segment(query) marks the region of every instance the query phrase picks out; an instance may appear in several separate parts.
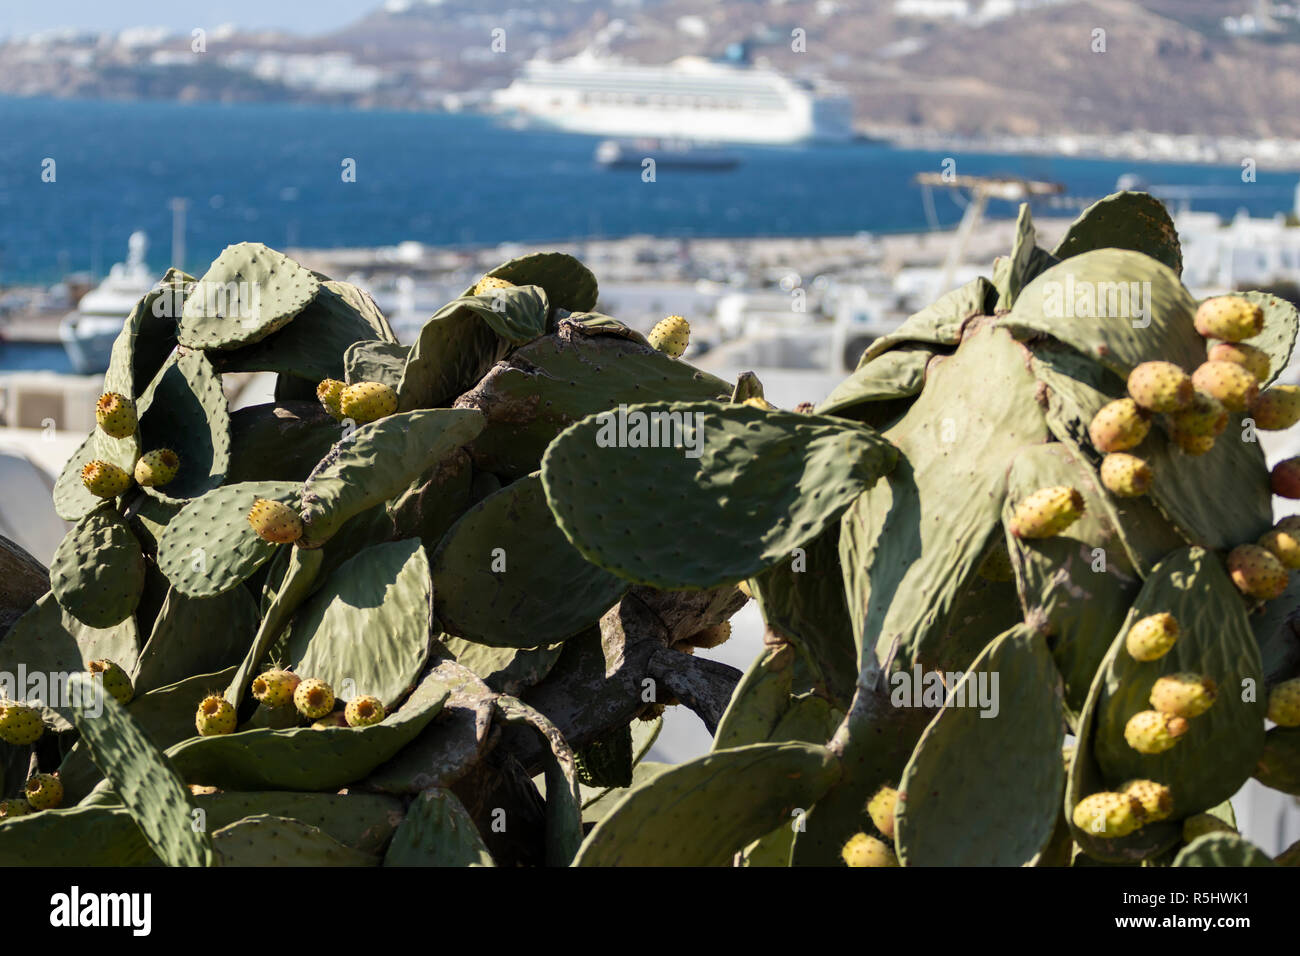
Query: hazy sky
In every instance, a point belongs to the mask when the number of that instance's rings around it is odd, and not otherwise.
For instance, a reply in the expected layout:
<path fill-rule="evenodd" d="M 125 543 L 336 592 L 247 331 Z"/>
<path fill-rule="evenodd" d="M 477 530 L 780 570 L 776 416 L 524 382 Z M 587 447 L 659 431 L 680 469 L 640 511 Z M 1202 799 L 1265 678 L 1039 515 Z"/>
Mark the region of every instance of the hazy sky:
<path fill-rule="evenodd" d="M 324 32 L 352 22 L 379 6 L 383 0 L 49 0 L 42 2 L 27 0 L 0 0 L 0 35 L 24 34 L 46 29 L 71 26 L 92 29 L 118 29 L 129 26 L 160 25 L 187 32 L 197 26 L 210 28 L 231 22 L 250 27 L 278 27 L 302 33 Z"/>

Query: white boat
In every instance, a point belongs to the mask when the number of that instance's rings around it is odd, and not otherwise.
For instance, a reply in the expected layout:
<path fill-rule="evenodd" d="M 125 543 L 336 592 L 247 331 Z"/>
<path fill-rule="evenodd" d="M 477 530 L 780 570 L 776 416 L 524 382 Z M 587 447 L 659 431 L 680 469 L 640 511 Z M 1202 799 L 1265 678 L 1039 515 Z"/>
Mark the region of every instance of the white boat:
<path fill-rule="evenodd" d="M 842 142 L 853 137 L 851 101 L 841 92 L 740 62 L 722 62 L 694 56 L 682 57 L 666 65 L 635 65 L 588 51 L 570 59 L 555 61 L 530 60 L 509 87 L 493 93 L 494 108 L 514 118 L 569 131 L 613 137 L 654 137 L 700 141 L 786 144 L 817 140 Z"/>
<path fill-rule="evenodd" d="M 106 279 L 81 299 L 75 312 L 70 313 L 60 322 L 59 337 L 76 372 L 80 374 L 93 374 L 107 371 L 112 346 L 128 315 L 139 299 L 150 291 L 157 282 L 145 262 L 147 236 L 138 230 L 129 237 L 127 261 L 113 265 Z"/>

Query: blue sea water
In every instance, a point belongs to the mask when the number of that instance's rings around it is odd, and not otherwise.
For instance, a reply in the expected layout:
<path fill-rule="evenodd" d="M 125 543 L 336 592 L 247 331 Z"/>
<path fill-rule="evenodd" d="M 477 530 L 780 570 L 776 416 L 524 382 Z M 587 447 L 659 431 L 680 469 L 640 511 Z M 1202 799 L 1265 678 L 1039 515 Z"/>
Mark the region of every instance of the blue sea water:
<path fill-rule="evenodd" d="M 150 262 L 160 270 L 170 264 L 171 197 L 189 199 L 187 268 L 200 271 L 227 243 L 253 239 L 275 246 L 370 246 L 413 240 L 439 245 L 526 242 L 647 234 L 674 236 L 785 236 L 916 230 L 928 226 L 920 188 L 910 182 L 918 171 L 937 171 L 948 153 L 895 149 L 882 144 L 742 149 L 742 165 L 727 173 L 705 173 L 659 168 L 655 182 L 642 182 L 640 169 L 602 170 L 591 161 L 596 138 L 551 132 L 507 129 L 482 116 L 354 111 L 281 105 L 237 105 L 0 99 L 0 283 L 55 280 L 73 269 L 101 273 L 123 256 L 130 231 L 143 228 L 150 238 Z M 956 153 L 958 173 L 1007 173 L 1063 181 L 1073 195 L 1096 198 L 1113 191 L 1118 176 L 1136 170 L 1152 181 L 1223 189 L 1227 194 L 1198 201 L 1197 207 L 1230 214 L 1240 206 L 1262 216 L 1291 208 L 1297 174 L 1261 170 L 1254 184 L 1242 185 L 1239 167 L 1150 165 L 1127 161 L 1065 159 Z M 935 195 L 939 222 L 953 224 L 962 210 L 948 194 Z M 355 160 L 356 182 L 343 181 L 343 163 Z M 1009 203 L 993 203 L 990 215 L 1014 215 Z M 46 159 L 54 160 L 55 181 L 41 180 Z"/>

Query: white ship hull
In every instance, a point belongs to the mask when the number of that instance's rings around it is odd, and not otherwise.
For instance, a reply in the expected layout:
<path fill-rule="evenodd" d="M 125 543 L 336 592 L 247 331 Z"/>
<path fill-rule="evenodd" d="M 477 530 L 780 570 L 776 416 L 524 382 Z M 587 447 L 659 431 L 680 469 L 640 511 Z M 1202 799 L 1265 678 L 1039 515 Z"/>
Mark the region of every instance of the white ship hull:
<path fill-rule="evenodd" d="M 819 141 L 844 141 L 853 137 L 851 109 L 848 99 L 839 95 L 824 95 L 770 71 L 688 60 L 661 67 L 632 66 L 581 57 L 558 63 L 532 62 L 510 86 L 493 94 L 496 109 L 525 122 L 578 133 L 625 138 L 638 137 L 774 145 Z"/>

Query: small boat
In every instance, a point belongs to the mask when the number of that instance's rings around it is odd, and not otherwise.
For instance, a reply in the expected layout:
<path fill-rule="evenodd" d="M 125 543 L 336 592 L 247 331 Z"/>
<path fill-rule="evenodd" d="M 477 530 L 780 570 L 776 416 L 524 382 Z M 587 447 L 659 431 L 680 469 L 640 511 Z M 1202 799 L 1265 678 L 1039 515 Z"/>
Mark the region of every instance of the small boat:
<path fill-rule="evenodd" d="M 681 140 L 641 139 L 606 139 L 596 147 L 595 160 L 599 165 L 609 168 L 642 167 L 647 158 L 654 160 L 656 167 L 693 169 L 705 171 L 719 171 L 733 168 L 740 163 L 740 156 L 736 153 L 713 146 L 707 146 Z"/>
<path fill-rule="evenodd" d="M 107 371 L 113 344 L 131 310 L 139 300 L 155 286 L 156 282 L 145 261 L 148 237 L 138 230 L 129 237 L 127 261 L 114 264 L 105 280 L 81 298 L 75 311 L 64 317 L 59 326 L 59 337 L 75 371 L 80 374 L 97 374 Z"/>

